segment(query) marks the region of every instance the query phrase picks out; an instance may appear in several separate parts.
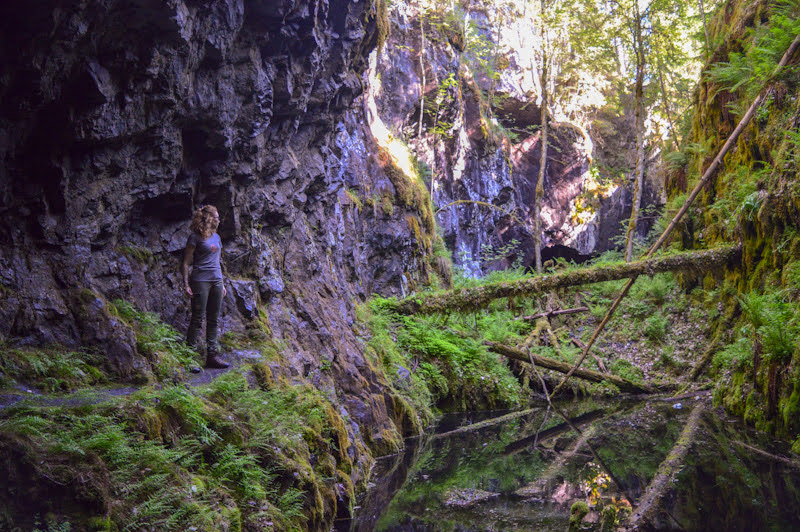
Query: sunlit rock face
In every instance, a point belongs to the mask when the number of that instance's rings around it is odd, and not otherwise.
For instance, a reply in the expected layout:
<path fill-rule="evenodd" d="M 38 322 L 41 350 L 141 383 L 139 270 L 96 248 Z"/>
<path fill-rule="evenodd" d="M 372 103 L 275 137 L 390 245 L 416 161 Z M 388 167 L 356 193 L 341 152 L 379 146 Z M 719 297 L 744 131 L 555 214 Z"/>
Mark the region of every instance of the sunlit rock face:
<path fill-rule="evenodd" d="M 217 0 L 199 1 L 91 0 L 0 3 L 0 43 L 4 59 L 0 71 L 0 192 L 3 222 L 0 226 L 0 336 L 16 344 L 96 345 L 105 350 L 121 375 L 130 375 L 141 363 L 132 333 L 107 311 L 109 300 L 126 299 L 183 330 L 190 314 L 178 272 L 192 211 L 203 203 L 219 207 L 225 267 L 231 282 L 224 306 L 223 331 L 241 329 L 264 308 L 273 336 L 288 345 L 290 376 L 307 378 L 340 402 L 352 421 L 378 434 L 391 426 L 381 383 L 365 361 L 352 329 L 354 305 L 372 294 L 398 295 L 418 281 L 424 250 L 409 231 L 406 209 L 399 205 L 392 212 L 357 208 L 346 193 L 350 188 L 392 191 L 392 185 L 375 158 L 376 144 L 364 121 L 361 95 L 368 54 L 378 43 L 377 6 L 366 0 Z M 323 375 L 318 366 L 324 357 L 332 368 Z"/>
<path fill-rule="evenodd" d="M 515 265 L 530 266 L 533 261 L 533 205 L 540 164 L 541 89 L 537 73 L 539 28 L 532 26 L 529 17 L 497 13 L 485 8 L 455 12 L 454 16 L 473 25 L 485 41 L 499 44 L 499 53 L 493 60 L 495 81 L 472 60 L 473 51 L 438 18 L 429 14 L 420 17 L 421 3 L 394 2 L 391 12 L 392 31 L 369 78 L 381 118 L 400 136 L 405 137 L 415 154 L 430 168 L 434 206 L 440 209 L 436 216 L 456 263 L 470 276 Z M 597 170 L 612 162 L 633 168 L 635 163 L 633 115 L 603 116 L 604 86 L 591 80 L 578 79 L 574 97 L 566 98 L 564 88 L 551 107 L 551 125 L 542 210 L 544 242 L 543 258 L 563 256 L 576 261 L 615 247 L 614 239 L 623 233 L 632 208 L 632 184 L 609 186 Z M 650 162 L 642 206 L 663 203 L 655 172 L 655 158 Z M 593 126 L 597 116 L 614 125 L 612 134 L 603 137 L 603 131 Z M 648 231 L 653 221 L 645 220 L 639 226 L 640 237 Z M 487 112 L 490 92 L 493 96 L 491 113 Z"/>

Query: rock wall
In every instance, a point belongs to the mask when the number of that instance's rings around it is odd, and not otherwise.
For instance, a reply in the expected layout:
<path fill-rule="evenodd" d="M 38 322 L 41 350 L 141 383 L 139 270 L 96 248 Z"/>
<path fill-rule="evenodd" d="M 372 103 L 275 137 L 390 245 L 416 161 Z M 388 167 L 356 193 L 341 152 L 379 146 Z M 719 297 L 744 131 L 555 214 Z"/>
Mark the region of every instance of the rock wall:
<path fill-rule="evenodd" d="M 400 136 L 406 139 L 418 158 L 428 166 L 433 177 L 432 200 L 439 210 L 436 217 L 455 262 L 470 276 L 515 265 L 531 266 L 533 259 L 533 204 L 540 163 L 541 92 L 535 68 L 538 28 L 522 15 L 512 17 L 473 6 L 444 15 L 417 2 L 395 2 L 390 10 L 391 32 L 370 78 L 381 118 Z M 635 157 L 633 115 L 603 117 L 602 109 L 587 107 L 582 110 L 591 117 L 586 123 L 570 122 L 557 110 L 549 141 L 549 158 L 544 185 L 543 226 L 545 232 L 543 258 L 562 256 L 578 260 L 615 247 L 614 238 L 622 234 L 631 212 L 632 186 L 598 187 L 596 170 L 612 162 L 632 169 L 635 161 L 626 160 L 625 151 Z M 664 204 L 657 170 L 657 152 L 653 152 L 642 207 Z M 487 75 L 476 55 L 475 46 L 497 46 Z M 606 136 L 594 125 L 594 118 L 604 118 L 614 131 Z M 653 224 L 648 219 L 638 227 L 642 238 Z M 469 40 L 477 33 L 482 42 L 470 48 Z M 472 24 L 471 37 L 463 24 Z"/>
<path fill-rule="evenodd" d="M 394 191 L 370 131 L 364 124 L 361 95 L 368 54 L 379 44 L 381 2 L 341 0 L 123 0 L 2 2 L 0 13 L 0 151 L 0 338 L 14 345 L 58 344 L 102 349 L 120 376 L 131 379 L 148 372 L 146 361 L 137 353 L 134 333 L 108 312 L 108 302 L 120 297 L 184 330 L 190 310 L 178 271 L 192 210 L 205 203 L 218 206 L 229 290 L 224 305 L 223 331 L 241 330 L 263 312 L 273 337 L 286 347 L 286 377 L 308 379 L 340 405 L 356 441 L 367 441 L 378 453 L 392 450 L 385 434 L 397 434 L 392 418 L 397 416 L 383 380 L 366 361 L 352 328 L 355 304 L 373 294 L 396 295 L 423 280 L 427 248 L 408 225 L 415 209 L 398 204 L 393 210 L 360 210 L 348 197 L 349 187 Z"/>
<path fill-rule="evenodd" d="M 798 5 L 764 0 L 729 0 L 723 3 L 708 24 L 712 42 L 718 42 L 696 91 L 692 128 L 684 150 L 685 164 L 672 172 L 667 185 L 674 196 L 691 190 L 723 146 L 759 93 L 764 97 L 753 116 L 680 225 L 680 240 L 684 247 L 713 246 L 723 242 L 740 241 L 744 251 L 740 267 L 719 279 L 705 278 L 703 287 L 719 294 L 712 300 L 721 316 L 714 326 L 718 346 L 706 371 L 716 378 L 715 402 L 756 427 L 794 441 L 793 452 L 800 452 L 800 357 L 800 331 L 794 318 L 800 305 L 800 240 L 797 229 L 800 212 L 798 189 L 799 159 L 795 137 L 800 129 L 800 79 L 797 75 L 800 52 L 788 58 L 787 68 L 767 79 L 718 75 L 720 70 L 742 58 L 743 66 L 772 73 L 797 33 Z M 704 146 L 703 151 L 692 153 L 694 146 Z"/>

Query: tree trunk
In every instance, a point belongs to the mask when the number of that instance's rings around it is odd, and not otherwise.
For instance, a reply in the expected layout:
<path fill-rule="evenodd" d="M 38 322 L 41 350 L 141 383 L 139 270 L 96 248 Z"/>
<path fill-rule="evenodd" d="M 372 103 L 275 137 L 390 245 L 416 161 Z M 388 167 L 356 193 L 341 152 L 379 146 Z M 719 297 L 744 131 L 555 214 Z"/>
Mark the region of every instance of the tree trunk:
<path fill-rule="evenodd" d="M 421 142 L 423 129 L 424 115 L 424 105 L 426 80 L 424 60 L 425 46 L 424 17 L 424 11 L 421 10 L 419 14 L 420 28 L 421 34 L 419 58 L 421 79 L 420 96 L 420 108 L 418 130 L 418 141 Z"/>
<path fill-rule="evenodd" d="M 540 81 L 542 94 L 541 117 L 541 132 L 540 136 L 541 146 L 540 168 L 535 192 L 534 209 L 534 242 L 535 264 L 537 273 L 542 274 L 542 262 L 541 258 L 542 238 L 541 206 L 543 197 L 543 186 L 546 170 L 548 143 L 548 55 L 548 47 L 546 42 L 544 17 L 545 13 L 545 0 L 541 0 L 541 27 L 542 49 L 542 60 Z"/>
<path fill-rule="evenodd" d="M 688 197 L 681 208 L 676 214 L 663 233 L 646 254 L 646 258 L 652 257 L 666 240 L 685 214 L 702 189 L 711 179 L 722 162 L 723 158 L 736 142 L 741 133 L 751 120 L 764 98 L 763 88 L 733 132 L 723 145 L 719 152 Z M 574 366 L 577 369 L 585 358 L 588 352 L 635 281 L 637 277 L 633 275 L 620 294 L 609 309 L 606 315 L 596 329 L 581 356 Z M 793 41 L 772 74 L 772 78 L 785 66 L 800 46 L 800 34 Z M 570 376 L 569 372 L 564 379 L 556 388 L 553 393 L 557 392 L 567 381 Z"/>
<path fill-rule="evenodd" d="M 555 316 L 572 314 L 586 312 L 590 311 L 588 307 L 579 307 L 575 308 L 558 310 L 553 310 L 541 313 L 515 318 L 515 320 L 535 321 L 542 318 L 546 318 L 548 319 Z"/>
<path fill-rule="evenodd" d="M 623 408 L 603 409 L 599 408 L 585 413 L 570 419 L 569 423 L 563 422 L 559 424 L 543 430 L 539 430 L 535 433 L 510 443 L 506 445 L 502 452 L 504 456 L 515 454 L 523 450 L 525 450 L 574 430 L 575 426 L 579 428 L 614 415 L 616 415 L 631 409 L 630 405 Z"/>
<path fill-rule="evenodd" d="M 453 435 L 476 431 L 485 428 L 490 427 L 532 414 L 538 410 L 538 408 L 533 408 L 525 410 L 513 412 L 504 415 L 457 428 L 453 430 L 433 435 L 431 439 L 433 440 L 445 438 L 449 437 Z"/>
<path fill-rule="evenodd" d="M 532 359 L 536 366 L 566 374 L 572 367 L 570 364 L 533 354 L 529 354 L 514 348 L 497 343 L 488 341 L 484 343 L 492 351 L 503 356 L 531 364 Z M 605 382 L 616 385 L 622 392 L 639 393 L 654 393 L 653 388 L 644 384 L 639 384 L 615 375 L 609 375 L 589 370 L 580 369 L 573 374 L 577 377 L 592 382 Z"/>
<path fill-rule="evenodd" d="M 663 73 L 664 68 L 662 59 L 659 57 L 658 61 L 659 75 L 659 79 L 662 96 L 665 112 L 667 116 L 670 130 L 676 150 L 679 148 L 679 143 L 675 127 L 669 107 L 669 101 L 667 96 Z"/>
<path fill-rule="evenodd" d="M 636 164 L 634 182 L 633 202 L 631 215 L 626 235 L 626 242 L 625 261 L 630 262 L 633 258 L 633 247 L 635 239 L 643 189 L 644 165 L 645 152 L 644 147 L 644 101 L 643 88 L 645 72 L 645 53 L 642 32 L 642 22 L 637 9 L 635 40 L 637 61 L 636 66 L 636 76 L 634 96 L 635 104 L 636 157 Z"/>
<path fill-rule="evenodd" d="M 705 36 L 706 51 L 705 55 L 707 59 L 711 53 L 710 46 L 710 41 L 707 23 L 707 19 L 705 10 L 703 0 L 698 0 L 699 9 L 702 16 Z"/>
<path fill-rule="evenodd" d="M 596 435 L 598 429 L 596 425 L 592 425 L 585 430 L 579 433 L 579 437 L 574 440 L 571 446 L 566 449 L 532 482 L 518 489 L 514 494 L 519 497 L 527 499 L 535 497 L 540 498 L 544 495 L 549 495 L 550 491 L 554 489 L 555 482 L 563 482 L 563 470 L 571 458 L 587 444 L 588 440 Z M 569 430 L 573 430 L 572 426 L 565 423 Z"/>
<path fill-rule="evenodd" d="M 684 460 L 689 449 L 693 443 L 700 423 L 700 417 L 704 410 L 704 406 L 702 403 L 694 408 L 682 432 L 671 451 L 660 465 L 653 479 L 647 487 L 636 508 L 622 530 L 638 530 L 642 527 L 647 528 L 646 524 L 651 524 L 655 513 L 659 508 L 658 503 L 672 485 L 675 475 L 680 471 L 684 464 Z"/>
<path fill-rule="evenodd" d="M 481 286 L 433 293 L 419 294 L 396 302 L 389 300 L 383 302 L 384 308 L 406 315 L 458 312 L 467 312 L 487 307 L 495 299 L 514 296 L 522 297 L 551 291 L 560 288 L 601 282 L 671 271 L 706 273 L 721 268 L 738 259 L 741 251 L 741 246 L 730 246 L 713 249 L 669 255 L 649 260 L 607 265 L 562 272 L 556 274 L 524 278 L 517 281 L 492 283 Z"/>

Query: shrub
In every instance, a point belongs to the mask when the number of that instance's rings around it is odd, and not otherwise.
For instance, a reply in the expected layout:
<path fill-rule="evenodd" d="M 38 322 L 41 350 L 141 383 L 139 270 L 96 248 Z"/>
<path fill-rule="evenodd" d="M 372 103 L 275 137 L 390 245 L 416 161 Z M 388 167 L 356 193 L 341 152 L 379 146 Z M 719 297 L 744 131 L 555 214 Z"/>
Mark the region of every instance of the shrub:
<path fill-rule="evenodd" d="M 624 359 L 616 359 L 609 367 L 611 373 L 627 379 L 634 382 L 643 382 L 643 373 L 641 369 Z"/>
<path fill-rule="evenodd" d="M 718 369 L 726 369 L 735 370 L 748 368 L 752 368 L 753 360 L 753 344 L 752 340 L 746 337 L 741 337 L 734 342 L 726 346 L 714 355 L 713 360 L 714 367 Z"/>
<path fill-rule="evenodd" d="M 645 336 L 650 340 L 654 342 L 662 342 L 666 336 L 669 323 L 668 319 L 660 312 L 658 312 L 646 320 L 644 331 Z"/>

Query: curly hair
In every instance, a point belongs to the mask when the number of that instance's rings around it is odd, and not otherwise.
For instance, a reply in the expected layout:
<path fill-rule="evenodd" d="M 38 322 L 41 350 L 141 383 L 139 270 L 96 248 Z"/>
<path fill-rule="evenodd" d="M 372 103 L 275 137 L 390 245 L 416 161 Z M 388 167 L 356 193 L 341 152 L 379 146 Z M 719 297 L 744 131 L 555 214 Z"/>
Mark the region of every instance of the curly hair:
<path fill-rule="evenodd" d="M 205 239 L 209 238 L 215 231 L 218 225 L 218 212 L 215 206 L 207 205 L 199 208 L 194 212 L 190 226 L 191 230 Z"/>

